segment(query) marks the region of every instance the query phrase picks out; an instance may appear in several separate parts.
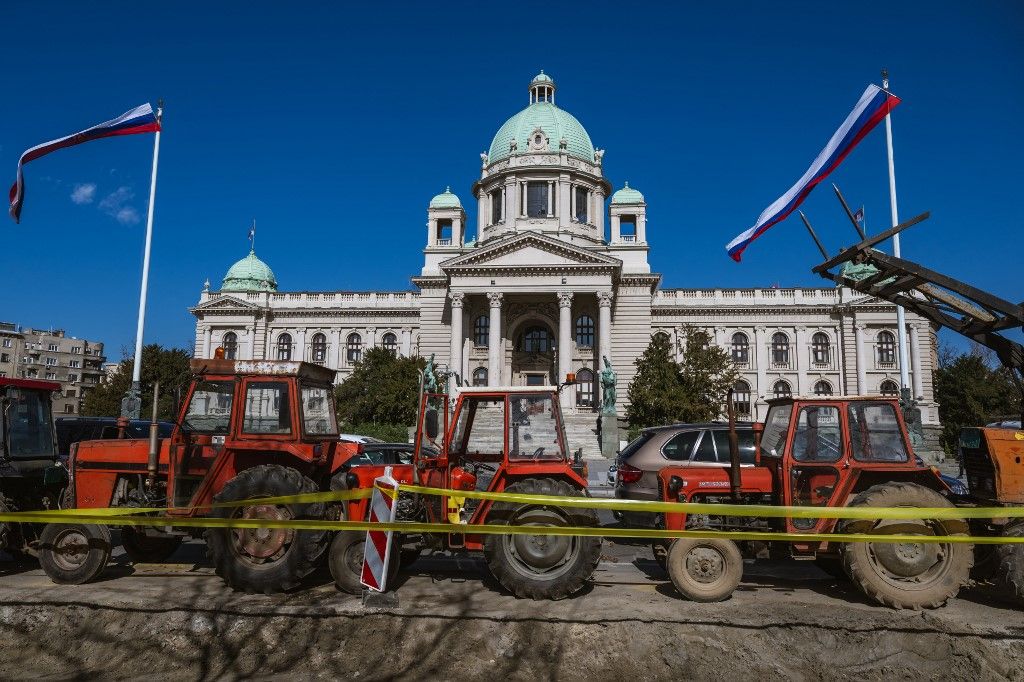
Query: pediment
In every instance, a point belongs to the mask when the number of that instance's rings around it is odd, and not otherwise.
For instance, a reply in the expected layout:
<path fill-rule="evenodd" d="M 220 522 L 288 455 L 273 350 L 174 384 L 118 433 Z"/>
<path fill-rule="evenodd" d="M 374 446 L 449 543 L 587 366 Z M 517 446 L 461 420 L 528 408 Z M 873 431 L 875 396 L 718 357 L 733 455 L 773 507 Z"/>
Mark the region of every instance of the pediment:
<path fill-rule="evenodd" d="M 191 309 L 194 312 L 213 312 L 219 310 L 227 310 L 248 309 L 255 310 L 260 307 L 254 304 L 229 295 L 221 295 L 197 306 Z"/>
<path fill-rule="evenodd" d="M 547 269 L 563 267 L 571 268 L 590 267 L 599 269 L 618 268 L 622 265 L 621 260 L 570 244 L 561 240 L 536 233 L 524 233 L 515 235 L 440 263 L 442 269 L 447 272 L 469 269 L 476 270 L 480 269 L 539 268 Z"/>

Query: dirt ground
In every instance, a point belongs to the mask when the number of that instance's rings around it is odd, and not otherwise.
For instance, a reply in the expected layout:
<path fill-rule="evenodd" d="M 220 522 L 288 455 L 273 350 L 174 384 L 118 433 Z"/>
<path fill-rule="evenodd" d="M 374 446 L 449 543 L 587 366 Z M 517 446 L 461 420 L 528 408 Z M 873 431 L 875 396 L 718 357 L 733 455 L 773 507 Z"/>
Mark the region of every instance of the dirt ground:
<path fill-rule="evenodd" d="M 807 563 L 779 562 L 749 565 L 741 588 L 728 602 L 707 605 L 681 601 L 645 547 L 609 543 L 592 587 L 577 597 L 554 603 L 516 600 L 488 579 L 483 564 L 467 557 L 423 557 L 397 583 L 398 606 L 366 609 L 358 598 L 336 592 L 327 575 L 318 575 L 297 593 L 276 596 L 238 595 L 227 590 L 204 561 L 201 543 L 189 543 L 169 563 L 133 566 L 117 556 L 102 582 L 84 586 L 55 586 L 36 565 L 0 561 L 0 679 L 122 679 L 203 680 L 270 677 L 285 674 L 292 678 L 581 680 L 661 679 L 721 680 L 773 676 L 795 680 L 1024 679 L 1024 613 L 982 588 L 971 588 L 942 610 L 902 613 L 867 604 L 850 584 L 830 578 Z"/>

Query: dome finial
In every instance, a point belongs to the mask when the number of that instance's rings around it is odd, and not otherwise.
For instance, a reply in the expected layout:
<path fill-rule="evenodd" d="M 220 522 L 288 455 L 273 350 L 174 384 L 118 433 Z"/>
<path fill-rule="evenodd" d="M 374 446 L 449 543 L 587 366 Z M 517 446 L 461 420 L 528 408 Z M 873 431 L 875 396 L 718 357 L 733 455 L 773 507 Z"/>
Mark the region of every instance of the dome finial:
<path fill-rule="evenodd" d="M 624 186 L 624 188 L 629 189 L 629 185 L 628 181 L 625 181 Z"/>

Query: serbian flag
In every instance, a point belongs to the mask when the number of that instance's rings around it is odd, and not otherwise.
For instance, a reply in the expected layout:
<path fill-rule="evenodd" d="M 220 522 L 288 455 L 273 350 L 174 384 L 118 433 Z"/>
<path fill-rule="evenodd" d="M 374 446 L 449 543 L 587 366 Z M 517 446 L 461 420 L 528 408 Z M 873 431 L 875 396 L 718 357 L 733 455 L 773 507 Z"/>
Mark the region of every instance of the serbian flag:
<path fill-rule="evenodd" d="M 68 136 L 40 144 L 25 151 L 19 160 L 16 179 L 9 192 L 10 207 L 9 212 L 15 222 L 19 223 L 24 197 L 24 182 L 22 169 L 24 164 L 57 150 L 101 138 L 160 131 L 160 122 L 150 104 L 146 103 L 127 112 L 116 118 Z"/>
<path fill-rule="evenodd" d="M 852 111 L 802 177 L 787 192 L 768 207 L 760 216 L 754 226 L 743 232 L 727 245 L 728 255 L 739 263 L 742 254 L 749 244 L 774 225 L 782 221 L 800 206 L 809 193 L 837 167 L 854 148 L 900 101 L 898 97 L 872 84 L 868 86 Z"/>

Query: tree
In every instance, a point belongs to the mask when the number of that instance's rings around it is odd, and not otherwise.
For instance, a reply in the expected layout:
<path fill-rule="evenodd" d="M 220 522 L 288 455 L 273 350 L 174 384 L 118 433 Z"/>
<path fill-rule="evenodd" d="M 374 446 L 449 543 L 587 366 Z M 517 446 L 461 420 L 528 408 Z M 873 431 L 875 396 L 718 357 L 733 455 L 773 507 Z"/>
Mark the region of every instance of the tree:
<path fill-rule="evenodd" d="M 352 430 L 364 435 L 372 435 L 389 440 L 406 440 L 406 429 L 416 423 L 418 412 L 419 371 L 425 367 L 426 361 L 422 358 L 411 358 L 401 357 L 384 348 L 371 348 L 355 366 L 351 375 L 335 389 L 339 422 L 345 430 Z"/>
<path fill-rule="evenodd" d="M 148 419 L 151 414 L 154 381 L 160 381 L 160 395 L 158 411 L 158 418 L 162 420 L 175 420 L 177 416 L 174 412 L 177 390 L 186 388 L 191 376 L 189 351 L 178 348 L 165 349 L 158 344 L 144 345 L 142 352 L 141 381 L 142 417 Z M 119 416 L 121 412 L 121 401 L 132 382 L 133 357 L 125 357 L 107 382 L 87 393 L 83 401 L 82 414 L 86 416 Z"/>
<path fill-rule="evenodd" d="M 687 328 L 685 334 L 686 349 L 681 363 L 675 362 L 668 338 L 663 335 L 655 335 L 642 356 L 635 361 L 637 372 L 628 389 L 629 406 L 625 414 L 634 429 L 676 422 L 691 422 L 710 421 L 722 415 L 727 391 L 735 382 L 738 375 L 730 356 L 725 350 L 711 344 L 709 335 L 701 330 Z"/>
<path fill-rule="evenodd" d="M 966 353 L 958 354 L 948 346 L 941 349 L 939 355 L 939 366 L 935 374 L 935 394 L 939 407 L 939 415 L 942 426 L 941 443 L 946 452 L 957 452 L 960 428 L 968 426 L 981 426 L 1001 418 L 1019 418 L 1021 411 L 1021 395 L 1008 370 L 994 363 L 991 352 L 976 346 Z"/>

